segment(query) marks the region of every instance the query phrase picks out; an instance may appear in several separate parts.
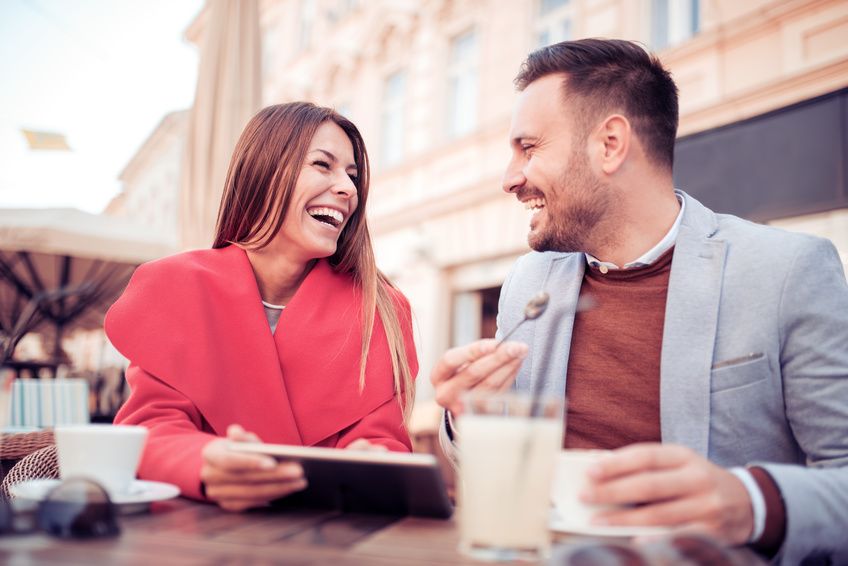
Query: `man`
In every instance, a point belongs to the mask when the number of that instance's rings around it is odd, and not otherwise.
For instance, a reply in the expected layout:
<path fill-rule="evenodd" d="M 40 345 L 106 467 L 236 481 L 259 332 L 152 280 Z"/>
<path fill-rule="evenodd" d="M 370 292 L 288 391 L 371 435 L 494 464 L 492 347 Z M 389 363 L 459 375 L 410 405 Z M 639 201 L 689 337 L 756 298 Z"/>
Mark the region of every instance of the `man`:
<path fill-rule="evenodd" d="M 564 447 L 614 449 L 593 472 L 594 483 L 583 498 L 592 503 L 642 504 L 599 516 L 597 523 L 613 525 L 668 525 L 707 533 L 730 545 L 746 544 L 787 564 L 828 557 L 837 564 L 848 561 L 848 407 L 848 289 L 838 255 L 829 241 L 781 231 L 711 211 L 672 185 L 672 161 L 678 120 L 677 87 L 659 61 L 631 42 L 588 39 L 549 46 L 530 54 L 515 81 L 520 92 L 511 127 L 512 158 L 504 176 L 504 190 L 533 210 L 528 241 L 533 251 L 519 259 L 502 287 L 498 319 L 500 335 L 520 321 L 525 303 L 542 288 L 552 297 L 545 315 L 520 327 L 513 341 L 496 348 L 494 341 L 481 341 L 446 352 L 431 375 L 438 402 L 447 409 L 443 434 L 448 451 L 454 450 L 451 412 L 461 411 L 460 395 L 470 388 L 530 390 L 542 379 L 545 392 L 568 396 Z M 574 314 L 579 297 L 592 295 L 596 307 Z"/>

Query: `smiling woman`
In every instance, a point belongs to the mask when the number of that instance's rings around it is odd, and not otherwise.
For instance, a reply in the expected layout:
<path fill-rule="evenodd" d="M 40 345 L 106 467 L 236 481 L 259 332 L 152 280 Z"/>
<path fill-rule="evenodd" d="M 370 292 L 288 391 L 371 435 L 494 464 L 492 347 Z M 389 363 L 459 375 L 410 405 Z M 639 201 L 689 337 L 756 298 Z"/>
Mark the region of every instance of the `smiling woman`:
<path fill-rule="evenodd" d="M 123 295 L 108 312 L 105 327 L 111 341 L 132 362 L 126 373 L 132 393 L 115 421 L 148 426 L 150 435 L 138 473 L 142 478 L 177 483 L 185 495 L 214 500 L 227 509 L 240 510 L 259 505 L 306 487 L 301 467 L 293 463 L 278 463 L 263 456 L 228 451 L 230 441 L 255 441 L 325 447 L 410 451 L 411 444 L 405 425 L 414 391 L 413 380 L 417 367 L 408 302 L 377 269 L 364 212 L 368 196 L 369 170 L 365 145 L 355 125 L 332 110 L 305 102 L 266 107 L 249 122 L 239 140 L 229 166 L 213 249 L 188 252 L 140 266 Z"/>

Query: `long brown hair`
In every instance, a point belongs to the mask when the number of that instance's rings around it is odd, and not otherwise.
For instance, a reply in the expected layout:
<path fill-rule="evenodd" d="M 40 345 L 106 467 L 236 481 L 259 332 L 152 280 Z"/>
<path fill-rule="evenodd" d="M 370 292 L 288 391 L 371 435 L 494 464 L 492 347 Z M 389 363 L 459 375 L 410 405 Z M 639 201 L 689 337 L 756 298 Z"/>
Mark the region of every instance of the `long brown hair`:
<path fill-rule="evenodd" d="M 251 119 L 240 136 L 230 162 L 219 212 L 213 249 L 237 243 L 257 250 L 268 245 L 281 229 L 303 163 L 313 136 L 322 123 L 331 121 L 343 130 L 352 144 L 357 173 L 355 184 L 358 196 L 358 206 L 340 235 L 335 253 L 328 260 L 335 271 L 350 274 L 363 294 L 363 328 L 360 367 L 360 388 L 364 388 L 366 365 L 376 313 L 383 323 L 390 351 L 395 387 L 405 418 L 409 416 L 414 396 L 413 377 L 407 359 L 403 333 L 398 315 L 404 310 L 394 297 L 393 284 L 377 269 L 365 214 L 369 190 L 369 161 L 363 138 L 352 122 L 331 109 L 304 102 L 294 102 L 265 107 Z"/>

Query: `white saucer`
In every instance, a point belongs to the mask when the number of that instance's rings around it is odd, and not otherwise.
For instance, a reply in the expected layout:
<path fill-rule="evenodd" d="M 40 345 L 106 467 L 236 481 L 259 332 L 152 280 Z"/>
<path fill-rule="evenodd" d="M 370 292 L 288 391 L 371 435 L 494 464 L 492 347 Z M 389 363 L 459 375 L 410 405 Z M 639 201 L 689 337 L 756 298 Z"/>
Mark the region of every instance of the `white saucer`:
<path fill-rule="evenodd" d="M 573 524 L 561 519 L 557 512 L 552 510 L 549 525 L 550 530 L 557 532 L 563 533 L 594 536 L 601 537 L 608 537 L 627 538 L 645 536 L 657 536 L 669 534 L 672 530 L 670 527 L 658 526 L 610 526 L 579 524 Z"/>
<path fill-rule="evenodd" d="M 145 504 L 177 497 L 180 493 L 179 488 L 173 484 L 152 481 L 134 480 L 127 492 L 110 497 L 113 503 L 120 505 Z M 62 480 L 54 479 L 37 479 L 18 483 L 11 486 L 9 490 L 13 497 L 35 501 L 41 501 L 52 488 L 60 484 Z"/>

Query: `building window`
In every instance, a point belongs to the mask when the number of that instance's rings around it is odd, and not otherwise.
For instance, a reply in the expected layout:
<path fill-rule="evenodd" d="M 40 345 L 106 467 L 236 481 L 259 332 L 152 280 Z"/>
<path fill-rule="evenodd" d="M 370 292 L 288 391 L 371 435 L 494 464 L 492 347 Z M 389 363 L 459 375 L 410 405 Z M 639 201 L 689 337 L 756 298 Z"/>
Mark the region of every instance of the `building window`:
<path fill-rule="evenodd" d="M 453 295 L 451 340 L 452 346 L 459 346 L 483 338 L 494 338 L 497 330 L 497 317 L 500 286 L 457 293 Z"/>
<path fill-rule="evenodd" d="M 349 15 L 358 7 L 359 1 L 357 0 L 335 0 L 328 5 L 327 17 L 330 23 L 333 24 L 337 23 L 345 19 Z"/>
<path fill-rule="evenodd" d="M 336 112 L 346 118 L 352 121 L 351 106 L 350 101 L 343 101 L 345 102 L 338 103 L 335 107 Z"/>
<path fill-rule="evenodd" d="M 538 7 L 538 16 L 536 22 L 536 46 L 541 47 L 568 40 L 573 39 L 572 25 L 574 13 L 574 6 L 571 0 L 539 0 Z"/>
<path fill-rule="evenodd" d="M 298 51 L 306 50 L 310 46 L 313 27 L 315 22 L 316 14 L 316 9 L 315 0 L 301 0 L 300 7 L 300 27 L 298 37 Z"/>
<path fill-rule="evenodd" d="M 448 67 L 449 94 L 448 105 L 448 132 L 451 137 L 457 137 L 472 132 L 476 126 L 477 110 L 478 75 L 477 64 L 477 44 L 476 35 L 472 30 L 456 37 L 451 41 L 450 52 L 450 61 Z"/>
<path fill-rule="evenodd" d="M 658 50 L 675 45 L 693 36 L 699 31 L 700 23 L 700 11 L 699 0 L 651 0 L 651 46 L 653 50 Z"/>
<path fill-rule="evenodd" d="M 267 76 L 273 70 L 275 63 L 274 56 L 279 47 L 276 43 L 276 36 L 272 27 L 263 31 L 261 37 L 261 64 L 263 76 Z"/>
<path fill-rule="evenodd" d="M 403 157 L 404 125 L 403 115 L 406 84 L 406 72 L 402 70 L 394 73 L 387 77 L 384 86 L 382 110 L 381 139 L 381 154 L 383 166 L 389 166 L 399 163 Z"/>

